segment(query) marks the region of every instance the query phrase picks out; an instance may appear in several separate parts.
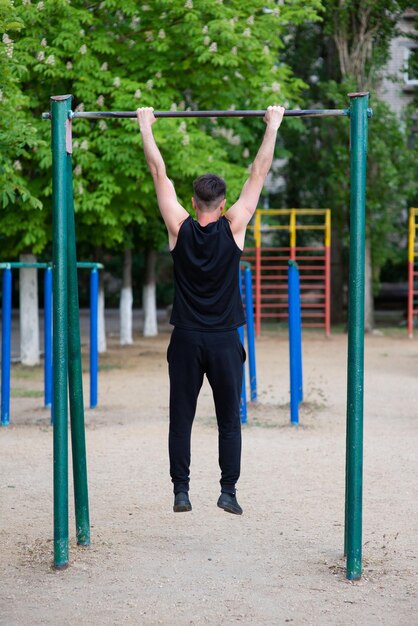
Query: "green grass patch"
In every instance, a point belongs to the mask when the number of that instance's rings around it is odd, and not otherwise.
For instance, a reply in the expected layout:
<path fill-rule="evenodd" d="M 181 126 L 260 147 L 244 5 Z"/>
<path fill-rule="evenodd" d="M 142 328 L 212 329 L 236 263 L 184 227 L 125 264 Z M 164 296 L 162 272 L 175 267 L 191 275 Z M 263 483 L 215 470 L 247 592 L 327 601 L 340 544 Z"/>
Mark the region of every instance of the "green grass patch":
<path fill-rule="evenodd" d="M 106 364 L 99 364 L 99 368 L 98 366 L 99 371 L 108 371 L 116 369 L 122 369 L 122 367 L 120 364 L 116 364 L 108 363 Z"/>
<path fill-rule="evenodd" d="M 30 389 L 21 388 L 17 387 L 18 388 L 12 388 L 11 391 L 11 397 L 19 397 L 21 398 L 25 397 L 30 398 L 34 398 L 43 397 L 44 393 L 44 392 L 40 390 Z"/>
<path fill-rule="evenodd" d="M 38 378 L 43 377 L 44 370 L 42 365 L 38 366 L 31 367 L 27 366 L 24 366 L 20 364 L 15 364 L 17 365 L 12 365 L 12 376 L 22 379 L 33 380 Z"/>

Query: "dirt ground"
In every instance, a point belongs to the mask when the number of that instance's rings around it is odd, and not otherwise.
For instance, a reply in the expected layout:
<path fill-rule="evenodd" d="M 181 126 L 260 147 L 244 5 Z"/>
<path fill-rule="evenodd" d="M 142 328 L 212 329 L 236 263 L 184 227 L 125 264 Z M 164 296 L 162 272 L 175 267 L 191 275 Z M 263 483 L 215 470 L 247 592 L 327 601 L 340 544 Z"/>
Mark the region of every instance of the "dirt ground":
<path fill-rule="evenodd" d="M 239 518 L 216 508 L 218 493 L 217 439 L 213 405 L 207 383 L 202 390 L 193 432 L 191 497 L 193 512 L 180 514 L 172 513 L 172 493 L 168 475 L 167 440 L 168 387 L 166 360 L 167 331 L 152 339 L 137 337 L 134 346 L 121 348 L 114 337 L 101 361 L 98 410 L 86 409 L 92 547 L 85 549 L 76 547 L 70 482 L 70 568 L 60 572 L 52 570 L 52 435 L 48 413 L 42 406 L 42 369 L 13 368 L 11 426 L 0 431 L 0 624 L 8 625 L 204 625 L 244 624 L 249 625 L 365 625 L 416 626 L 418 622 L 418 340 L 407 340 L 405 331 L 388 330 L 365 339 L 364 573 L 360 582 L 350 583 L 344 578 L 343 537 L 347 336 L 336 332 L 328 340 L 319 332 L 305 332 L 303 339 L 305 397 L 298 429 L 289 425 L 288 336 L 282 331 L 266 331 L 257 342 L 258 403 L 249 405 L 249 423 L 243 430 L 243 461 L 238 496 L 245 513 Z"/>

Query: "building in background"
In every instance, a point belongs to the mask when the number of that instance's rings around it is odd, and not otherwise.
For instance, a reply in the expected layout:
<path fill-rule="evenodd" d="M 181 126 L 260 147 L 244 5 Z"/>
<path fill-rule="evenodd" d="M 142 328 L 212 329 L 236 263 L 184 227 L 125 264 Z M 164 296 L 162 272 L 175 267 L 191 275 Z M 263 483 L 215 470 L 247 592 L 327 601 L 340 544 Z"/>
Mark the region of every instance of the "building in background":
<path fill-rule="evenodd" d="M 379 91 L 379 95 L 387 100 L 393 111 L 401 118 L 406 107 L 413 102 L 414 94 L 418 88 L 418 33 L 416 27 L 418 16 L 418 11 L 411 8 L 404 12 L 398 24 L 400 34 L 392 40 L 390 48 L 390 59 L 384 71 L 384 76 Z M 416 113 L 414 119 L 418 121 Z"/>

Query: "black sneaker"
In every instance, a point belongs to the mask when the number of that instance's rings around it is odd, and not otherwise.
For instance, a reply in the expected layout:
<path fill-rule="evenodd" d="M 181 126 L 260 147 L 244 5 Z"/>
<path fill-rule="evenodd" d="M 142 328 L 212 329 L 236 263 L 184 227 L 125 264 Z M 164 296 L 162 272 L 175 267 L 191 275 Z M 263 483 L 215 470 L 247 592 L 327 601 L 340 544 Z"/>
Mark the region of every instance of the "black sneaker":
<path fill-rule="evenodd" d="M 192 506 L 187 493 L 185 492 L 180 492 L 175 495 L 173 510 L 175 512 L 186 512 L 192 510 Z"/>
<path fill-rule="evenodd" d="M 238 515 L 242 515 L 243 511 L 237 501 L 235 494 L 227 493 L 222 492 L 218 500 L 217 506 L 221 508 L 225 511 L 234 514 Z"/>

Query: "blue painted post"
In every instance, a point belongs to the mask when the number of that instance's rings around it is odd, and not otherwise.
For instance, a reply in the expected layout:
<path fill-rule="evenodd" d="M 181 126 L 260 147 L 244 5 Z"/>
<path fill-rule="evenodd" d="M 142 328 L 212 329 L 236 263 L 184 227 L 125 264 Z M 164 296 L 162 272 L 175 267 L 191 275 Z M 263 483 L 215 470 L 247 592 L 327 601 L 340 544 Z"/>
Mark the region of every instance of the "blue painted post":
<path fill-rule="evenodd" d="M 2 291 L 2 353 L 1 392 L 1 426 L 8 426 L 10 419 L 10 376 L 11 354 L 11 325 L 12 301 L 11 297 L 12 293 L 12 272 L 10 267 L 3 270 Z"/>
<path fill-rule="evenodd" d="M 97 268 L 92 268 L 90 275 L 90 408 L 96 408 L 98 401 L 98 297 L 99 289 L 98 272 Z"/>
<path fill-rule="evenodd" d="M 290 398 L 291 420 L 291 425 L 298 425 L 299 421 L 298 406 L 303 396 L 302 385 L 302 367 L 301 344 L 301 324 L 300 301 L 300 288 L 299 273 L 297 264 L 291 261 L 288 270 L 288 300 L 289 310 L 288 315 L 289 337 L 290 373 Z"/>
<path fill-rule="evenodd" d="M 240 417 L 242 425 L 247 423 L 247 410 L 246 389 L 246 385 L 245 364 L 243 364 L 243 369 L 242 386 L 240 406 Z M 239 336 L 242 344 L 244 347 L 244 327 L 242 326 L 238 328 Z M 242 297 L 242 280 L 241 269 L 239 269 L 239 288 Z"/>
<path fill-rule="evenodd" d="M 247 423 L 247 410 L 246 387 L 246 382 L 245 363 L 243 366 L 243 371 L 242 386 L 240 406 L 240 417 L 242 425 Z M 238 328 L 239 336 L 242 344 L 244 347 L 244 327 L 242 326 Z"/>
<path fill-rule="evenodd" d="M 44 401 L 45 407 L 52 407 L 52 268 L 46 267 L 44 275 Z"/>
<path fill-rule="evenodd" d="M 247 341 L 249 364 L 250 392 L 251 401 L 257 401 L 257 383 L 256 370 L 255 347 L 254 319 L 252 289 L 252 273 L 250 268 L 246 267 L 244 275 L 245 293 L 246 320 L 247 330 Z"/>

